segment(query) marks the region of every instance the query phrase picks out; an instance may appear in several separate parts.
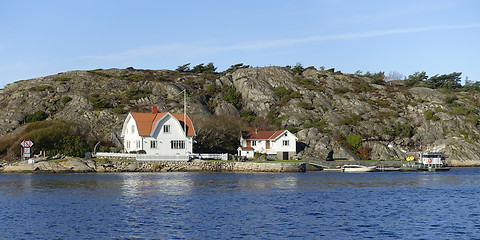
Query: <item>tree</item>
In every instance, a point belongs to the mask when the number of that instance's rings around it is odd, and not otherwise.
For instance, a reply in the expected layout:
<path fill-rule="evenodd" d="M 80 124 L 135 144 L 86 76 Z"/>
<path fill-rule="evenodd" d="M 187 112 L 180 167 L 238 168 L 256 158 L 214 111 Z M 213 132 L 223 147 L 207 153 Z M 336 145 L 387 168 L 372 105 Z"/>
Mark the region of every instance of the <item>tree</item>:
<path fill-rule="evenodd" d="M 177 67 L 176 71 L 181 72 L 189 72 L 190 70 L 190 63 L 188 63 Z"/>
<path fill-rule="evenodd" d="M 454 89 L 462 87 L 460 83 L 461 79 L 461 72 L 455 72 L 448 74 L 438 75 L 438 74 L 429 78 L 429 79 L 425 81 L 425 85 L 430 88 L 435 89 L 441 88 L 450 89 Z"/>
<path fill-rule="evenodd" d="M 362 145 L 362 137 L 359 135 L 353 134 L 349 134 L 346 140 L 355 150 L 359 149 Z"/>
<path fill-rule="evenodd" d="M 428 77 L 426 74 L 426 72 L 415 72 L 414 74 L 407 76 L 409 77 L 405 79 L 405 86 L 407 87 L 411 87 L 416 86 L 422 82 L 424 82 Z"/>
<path fill-rule="evenodd" d="M 398 80 L 402 80 L 404 77 L 401 73 L 393 71 L 391 71 L 385 78 L 386 81 Z"/>
<path fill-rule="evenodd" d="M 250 66 L 248 65 L 244 65 L 243 63 L 239 63 L 239 64 L 232 65 L 227 69 L 224 71 L 228 73 L 229 72 L 234 72 L 239 69 L 246 68 L 250 68 Z"/>

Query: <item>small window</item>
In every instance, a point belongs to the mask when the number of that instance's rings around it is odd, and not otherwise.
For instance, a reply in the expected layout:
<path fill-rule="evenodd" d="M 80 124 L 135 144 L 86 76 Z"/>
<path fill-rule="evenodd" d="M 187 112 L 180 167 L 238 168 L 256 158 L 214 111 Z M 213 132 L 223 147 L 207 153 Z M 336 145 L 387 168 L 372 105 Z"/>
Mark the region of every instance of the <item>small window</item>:
<path fill-rule="evenodd" d="M 141 141 L 136 141 L 136 148 L 139 149 L 141 148 Z"/>
<path fill-rule="evenodd" d="M 125 144 L 126 145 L 126 149 L 130 149 L 130 142 L 128 139 Z"/>
<path fill-rule="evenodd" d="M 283 140 L 282 145 L 285 146 L 289 146 L 289 140 Z"/>
<path fill-rule="evenodd" d="M 155 149 L 157 148 L 157 141 L 153 140 L 150 142 L 150 148 Z"/>
<path fill-rule="evenodd" d="M 131 132 L 132 134 L 135 133 L 135 127 L 133 124 L 131 127 Z"/>
<path fill-rule="evenodd" d="M 256 141 L 252 141 L 252 145 L 251 143 L 252 146 L 256 146 Z"/>
<path fill-rule="evenodd" d="M 163 132 L 166 133 L 170 133 L 170 125 L 164 125 L 163 128 Z"/>

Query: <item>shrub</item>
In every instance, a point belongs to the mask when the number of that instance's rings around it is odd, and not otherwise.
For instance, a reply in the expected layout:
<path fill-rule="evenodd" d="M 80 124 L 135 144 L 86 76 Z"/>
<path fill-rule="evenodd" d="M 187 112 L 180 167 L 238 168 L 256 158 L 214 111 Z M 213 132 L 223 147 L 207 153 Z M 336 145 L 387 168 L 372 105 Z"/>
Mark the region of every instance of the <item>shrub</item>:
<path fill-rule="evenodd" d="M 71 101 L 72 99 L 72 98 L 68 96 L 65 96 L 61 98 L 61 102 L 64 104 L 65 104 Z"/>
<path fill-rule="evenodd" d="M 300 107 L 308 110 L 312 110 L 313 108 L 312 104 L 304 102 L 298 102 L 297 105 L 298 106 Z"/>
<path fill-rule="evenodd" d="M 208 86 L 206 90 L 208 95 L 213 96 L 215 94 L 216 90 L 216 85 L 214 84 L 212 84 Z"/>
<path fill-rule="evenodd" d="M 233 88 L 229 86 L 227 88 L 226 86 L 225 94 L 223 98 L 226 102 L 231 103 L 236 107 L 239 108 L 241 108 L 242 104 L 241 94 L 238 92 Z"/>
<path fill-rule="evenodd" d="M 127 80 L 136 81 L 141 81 L 146 79 L 142 76 L 136 74 L 132 74 L 127 76 L 126 77 Z"/>
<path fill-rule="evenodd" d="M 106 100 L 97 96 L 91 96 L 87 98 L 91 103 L 94 108 L 105 108 L 107 107 Z"/>
<path fill-rule="evenodd" d="M 66 82 L 71 80 L 71 79 L 70 77 L 60 76 L 55 78 L 54 77 L 54 81 L 62 82 Z"/>
<path fill-rule="evenodd" d="M 437 121 L 441 119 L 437 116 L 435 114 L 432 110 L 428 110 L 424 112 L 425 120 L 430 121 L 430 120 Z"/>
<path fill-rule="evenodd" d="M 243 119 L 249 122 L 256 120 L 258 118 L 255 113 L 255 112 L 249 109 L 242 109 L 240 112 L 240 114 L 242 118 Z"/>
<path fill-rule="evenodd" d="M 359 135 L 353 134 L 349 134 L 346 140 L 355 150 L 359 149 L 362 145 L 362 137 Z"/>
<path fill-rule="evenodd" d="M 45 120 L 48 116 L 44 111 L 40 110 L 32 114 L 27 115 L 25 121 L 28 123 L 34 122 L 41 121 Z"/>
<path fill-rule="evenodd" d="M 29 89 L 39 92 L 40 92 L 50 88 L 52 87 L 48 85 L 39 85 L 41 86 L 36 86 Z"/>
<path fill-rule="evenodd" d="M 340 88 L 334 88 L 333 90 L 335 94 L 344 94 L 349 92 L 350 90 L 348 88 L 344 87 Z"/>
<path fill-rule="evenodd" d="M 126 97 L 130 99 L 134 99 L 137 100 L 148 96 L 151 95 L 152 92 L 148 90 L 145 90 L 139 89 L 135 87 L 131 87 L 130 89 L 125 92 Z"/>

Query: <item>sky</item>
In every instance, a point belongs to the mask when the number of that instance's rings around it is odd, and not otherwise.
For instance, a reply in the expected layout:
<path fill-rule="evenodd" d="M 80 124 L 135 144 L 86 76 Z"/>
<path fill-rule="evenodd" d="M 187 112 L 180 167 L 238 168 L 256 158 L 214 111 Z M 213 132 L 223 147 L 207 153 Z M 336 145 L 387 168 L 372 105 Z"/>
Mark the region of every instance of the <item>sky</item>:
<path fill-rule="evenodd" d="M 67 71 L 133 67 L 137 69 L 174 69 L 189 62 L 193 66 L 203 63 L 213 62 L 220 72 L 235 64 L 242 63 L 255 67 L 297 65 L 334 68 L 345 73 L 366 72 L 382 72 L 406 76 L 422 70 L 429 76 L 462 71 L 462 80 L 480 81 L 480 1 L 471 0 L 263 0 L 226 1 L 222 0 L 180 0 L 176 1 L 148 0 L 125 1 L 121 0 L 14 0 L 2 0 L 0 12 L 0 88 L 15 81 L 51 75 Z"/>

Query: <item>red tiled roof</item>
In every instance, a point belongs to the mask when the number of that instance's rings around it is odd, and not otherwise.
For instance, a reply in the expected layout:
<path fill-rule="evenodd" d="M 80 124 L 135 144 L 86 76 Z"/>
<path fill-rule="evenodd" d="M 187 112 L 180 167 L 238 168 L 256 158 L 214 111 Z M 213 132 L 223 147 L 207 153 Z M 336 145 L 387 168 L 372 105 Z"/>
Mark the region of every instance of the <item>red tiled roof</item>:
<path fill-rule="evenodd" d="M 139 135 L 144 136 L 150 136 L 153 132 L 153 128 L 157 123 L 161 119 L 167 114 L 167 112 L 157 113 L 141 113 L 134 112 L 130 113 L 136 122 L 138 130 Z M 187 136 L 196 136 L 193 126 L 193 124 L 188 115 L 186 115 L 187 129 Z M 184 113 L 171 113 L 171 115 L 177 119 L 184 128 Z"/>
<path fill-rule="evenodd" d="M 242 136 L 244 139 L 259 140 L 272 140 L 276 138 L 286 131 L 287 130 L 280 130 L 276 131 L 248 131 L 242 132 Z"/>

